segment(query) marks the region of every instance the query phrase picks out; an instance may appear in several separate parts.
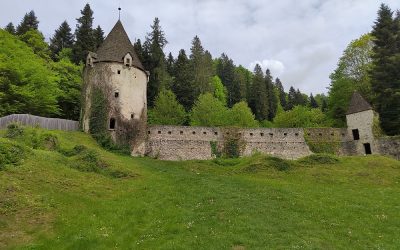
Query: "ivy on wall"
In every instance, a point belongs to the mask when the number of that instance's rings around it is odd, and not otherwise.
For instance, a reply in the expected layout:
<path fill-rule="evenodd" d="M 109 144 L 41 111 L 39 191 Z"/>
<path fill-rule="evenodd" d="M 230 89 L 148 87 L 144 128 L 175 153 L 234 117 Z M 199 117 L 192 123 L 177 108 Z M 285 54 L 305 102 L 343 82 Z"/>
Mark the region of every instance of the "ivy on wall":
<path fill-rule="evenodd" d="M 339 136 L 340 135 L 334 134 L 335 135 L 331 136 L 328 138 L 325 136 L 318 137 L 316 136 L 312 136 L 310 135 L 314 132 L 310 129 L 304 128 L 304 137 L 306 142 L 310 149 L 313 153 L 321 153 L 334 154 L 338 154 L 340 150 L 341 146 L 341 140 Z"/>

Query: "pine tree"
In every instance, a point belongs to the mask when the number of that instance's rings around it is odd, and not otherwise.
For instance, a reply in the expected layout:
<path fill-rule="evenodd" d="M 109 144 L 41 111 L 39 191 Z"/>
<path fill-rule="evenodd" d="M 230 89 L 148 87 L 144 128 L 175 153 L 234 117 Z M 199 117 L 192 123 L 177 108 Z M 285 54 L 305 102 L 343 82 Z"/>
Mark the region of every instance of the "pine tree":
<path fill-rule="evenodd" d="M 4 30 L 5 30 L 11 34 L 14 35 L 16 34 L 16 31 L 14 26 L 12 22 L 11 22 L 6 25 L 8 26 L 5 26 Z"/>
<path fill-rule="evenodd" d="M 253 83 L 252 88 L 252 97 L 250 101 L 250 107 L 255 115 L 255 116 L 258 121 L 262 121 L 267 119 L 269 110 L 267 99 L 267 93 L 264 76 L 263 72 L 260 65 L 256 64 L 254 71 Z"/>
<path fill-rule="evenodd" d="M 172 89 L 176 96 L 178 101 L 182 104 L 187 111 L 189 111 L 197 98 L 195 88 L 193 85 L 194 83 L 192 73 L 191 65 L 189 60 L 186 55 L 185 50 L 181 49 L 179 52 L 178 57 L 174 66 L 176 74 L 173 82 Z"/>
<path fill-rule="evenodd" d="M 160 25 L 160 20 L 156 17 L 153 22 L 151 26 L 152 31 L 147 34 L 146 40 L 144 44 L 143 55 L 148 55 L 148 58 L 145 58 L 145 63 L 144 67 L 150 72 L 147 95 L 148 103 L 151 108 L 153 106 L 155 97 L 158 95 L 159 90 L 163 87 L 167 89 L 170 81 L 170 77 L 167 71 L 165 56 L 163 50 L 167 42 L 165 35 Z"/>
<path fill-rule="evenodd" d="M 291 110 L 292 109 L 297 105 L 296 98 L 296 91 L 292 85 L 289 90 L 288 97 L 287 110 Z"/>
<path fill-rule="evenodd" d="M 308 98 L 301 93 L 299 89 L 296 90 L 295 99 L 295 105 L 299 105 L 303 106 L 307 105 L 307 100 Z"/>
<path fill-rule="evenodd" d="M 219 59 L 218 59 L 216 72 L 217 74 L 228 91 L 228 106 L 231 107 L 237 102 L 241 99 L 237 97 L 240 96 L 240 91 L 237 87 L 237 80 L 235 85 L 235 66 L 232 59 L 230 59 L 224 52 Z"/>
<path fill-rule="evenodd" d="M 98 25 L 96 29 L 95 28 L 93 32 L 95 47 L 96 49 L 103 43 L 104 39 L 104 32 L 100 26 Z"/>
<path fill-rule="evenodd" d="M 321 106 L 321 110 L 323 113 L 327 112 L 328 108 L 327 102 L 325 98 L 324 100 L 323 98 Z"/>
<path fill-rule="evenodd" d="M 279 101 L 283 109 L 285 110 L 289 109 L 287 107 L 286 93 L 285 93 L 283 85 L 279 78 L 276 78 L 275 82 L 275 86 L 278 91 L 279 97 Z"/>
<path fill-rule="evenodd" d="M 175 76 L 175 72 L 174 68 L 175 60 L 171 52 L 168 54 L 167 61 L 167 70 L 170 75 L 171 76 Z"/>
<path fill-rule="evenodd" d="M 72 32 L 71 34 L 71 29 L 67 22 L 68 21 L 64 21 L 55 32 L 53 36 L 50 40 L 50 48 L 52 55 L 54 61 L 57 57 L 60 51 L 65 48 L 72 48 L 73 44 L 73 40 L 74 38 Z"/>
<path fill-rule="evenodd" d="M 211 54 L 207 51 L 205 51 L 198 36 L 195 36 L 192 41 L 190 60 L 192 67 L 194 79 L 193 79 L 196 90 L 196 99 L 198 95 L 213 91 L 211 83 L 211 79 L 213 75 L 213 64 Z"/>
<path fill-rule="evenodd" d="M 28 13 L 26 13 L 21 22 L 17 27 L 16 32 L 17 35 L 21 35 L 24 34 L 31 29 L 38 30 L 38 27 L 39 21 L 38 21 L 34 11 L 32 10 Z"/>
<path fill-rule="evenodd" d="M 75 33 L 76 41 L 73 47 L 73 61 L 76 63 L 84 62 L 89 51 L 95 51 L 95 43 L 92 26 L 93 24 L 93 12 L 91 9 L 89 4 L 86 4 L 83 10 L 81 10 L 81 17 L 77 19 L 77 23 Z"/>
<path fill-rule="evenodd" d="M 374 103 L 379 114 L 382 128 L 388 135 L 400 134 L 400 73 L 398 73 L 398 66 L 400 66 L 400 47 L 398 46 L 400 43 L 399 39 L 400 31 L 398 19 L 394 20 L 393 17 L 393 13 L 387 5 L 382 4 L 378 12 L 378 17 L 373 28 L 372 34 L 374 38 L 374 43 L 372 59 L 373 59 L 373 66 L 370 72 L 371 84 L 372 89 L 376 97 Z"/>
<path fill-rule="evenodd" d="M 276 95 L 275 92 L 274 84 L 273 83 L 271 73 L 269 69 L 266 70 L 265 79 L 265 84 L 267 96 L 268 108 L 268 120 L 271 121 L 272 121 L 275 116 L 276 116 L 278 104 L 278 100 Z"/>
<path fill-rule="evenodd" d="M 310 95 L 310 107 L 313 108 L 319 108 L 319 106 L 312 93 Z"/>

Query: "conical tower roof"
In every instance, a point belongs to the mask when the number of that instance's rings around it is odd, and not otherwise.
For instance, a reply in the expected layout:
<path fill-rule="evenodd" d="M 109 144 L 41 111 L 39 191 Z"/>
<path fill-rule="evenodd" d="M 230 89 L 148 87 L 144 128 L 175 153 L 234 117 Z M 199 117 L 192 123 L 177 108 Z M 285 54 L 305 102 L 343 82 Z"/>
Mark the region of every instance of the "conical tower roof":
<path fill-rule="evenodd" d="M 351 114 L 360 112 L 373 109 L 372 108 L 371 105 L 356 91 L 354 91 L 352 96 L 350 102 L 348 110 L 346 114 Z"/>
<path fill-rule="evenodd" d="M 124 56 L 129 52 L 132 57 L 132 62 L 133 66 L 137 67 L 144 70 L 143 66 L 139 59 L 129 38 L 120 20 L 119 19 L 108 35 L 102 44 L 98 49 L 96 53 L 97 55 L 97 61 L 104 62 L 119 62 L 123 63 Z"/>

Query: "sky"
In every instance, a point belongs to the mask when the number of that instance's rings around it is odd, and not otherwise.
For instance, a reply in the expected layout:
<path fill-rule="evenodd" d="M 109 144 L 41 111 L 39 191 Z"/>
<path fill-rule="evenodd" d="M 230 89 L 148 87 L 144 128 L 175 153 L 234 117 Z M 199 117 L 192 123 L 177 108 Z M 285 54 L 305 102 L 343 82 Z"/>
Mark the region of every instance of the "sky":
<path fill-rule="evenodd" d="M 166 54 L 170 52 L 176 57 L 180 49 L 185 49 L 188 55 L 193 36 L 199 36 L 204 48 L 210 51 L 214 58 L 226 53 L 236 65 L 240 64 L 252 71 L 257 62 L 265 69 L 270 68 L 273 76 L 281 79 L 287 92 L 291 85 L 308 94 L 327 93 L 330 81 L 329 76 L 334 70 L 343 51 L 350 42 L 371 31 L 381 2 L 386 3 L 394 10 L 400 8 L 400 2 L 395 0 L 264 0 L 140 0 L 98 0 L 94 1 L 68 0 L 22 0 L 10 1 L 0 0 L 0 26 L 4 28 L 10 21 L 16 25 L 20 22 L 25 13 L 34 10 L 39 20 L 39 29 L 48 40 L 65 19 L 73 29 L 84 5 L 88 2 L 94 12 L 94 25 L 100 25 L 107 35 L 118 19 L 118 7 L 122 7 L 121 20 L 132 42 L 136 39 L 144 40 L 155 17 L 159 18 L 168 42 L 165 50 Z"/>

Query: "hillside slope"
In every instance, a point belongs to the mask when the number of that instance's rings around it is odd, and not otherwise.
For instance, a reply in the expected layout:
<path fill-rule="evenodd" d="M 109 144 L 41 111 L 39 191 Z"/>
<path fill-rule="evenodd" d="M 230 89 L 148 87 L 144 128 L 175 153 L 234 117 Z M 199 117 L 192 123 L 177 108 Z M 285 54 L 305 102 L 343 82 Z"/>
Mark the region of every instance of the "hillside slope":
<path fill-rule="evenodd" d="M 332 249 L 343 248 L 397 248 L 400 244 L 400 195 L 400 162 L 380 156 L 336 158 L 320 155 L 297 161 L 285 161 L 260 155 L 241 159 L 205 161 L 169 162 L 146 158 L 133 158 L 104 151 L 88 135 L 78 132 L 45 131 L 37 129 L 25 129 L 11 135 L 12 139 L 0 138 L 0 186 L 0 248 L 67 249 L 209 249 L 316 248 Z M 6 131 L 1 131 L 0 136 L 5 136 Z"/>

